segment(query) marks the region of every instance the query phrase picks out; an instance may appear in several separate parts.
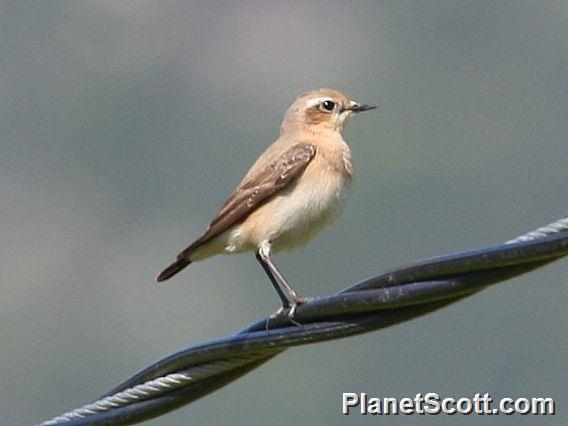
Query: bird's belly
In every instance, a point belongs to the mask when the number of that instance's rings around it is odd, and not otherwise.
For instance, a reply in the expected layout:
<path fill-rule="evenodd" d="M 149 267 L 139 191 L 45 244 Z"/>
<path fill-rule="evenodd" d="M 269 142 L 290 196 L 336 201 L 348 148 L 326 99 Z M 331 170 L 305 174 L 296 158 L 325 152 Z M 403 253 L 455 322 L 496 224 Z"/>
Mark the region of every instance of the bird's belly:
<path fill-rule="evenodd" d="M 282 192 L 252 214 L 245 222 L 245 227 L 241 236 L 246 238 L 252 247 L 256 248 L 264 241 L 269 240 L 272 244 L 273 251 L 290 250 L 304 245 L 325 227 L 332 223 L 335 218 L 340 214 L 350 186 L 350 180 L 345 176 L 336 174 L 310 179 L 300 179 L 297 184 Z"/>

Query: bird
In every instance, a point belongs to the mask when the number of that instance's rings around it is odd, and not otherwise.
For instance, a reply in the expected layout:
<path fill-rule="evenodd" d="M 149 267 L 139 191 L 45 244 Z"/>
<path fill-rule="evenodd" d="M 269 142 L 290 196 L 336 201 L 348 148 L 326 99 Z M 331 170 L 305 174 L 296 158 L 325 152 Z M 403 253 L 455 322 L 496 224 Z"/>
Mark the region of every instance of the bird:
<path fill-rule="evenodd" d="M 293 289 L 272 259 L 271 254 L 295 249 L 303 246 L 320 231 L 331 224 L 341 212 L 352 183 L 353 173 L 350 149 L 342 135 L 345 124 L 354 114 L 378 108 L 374 105 L 360 104 L 341 92 L 327 87 L 301 93 L 293 102 L 285 113 L 280 128 L 280 136 L 257 159 L 225 203 L 216 214 L 203 234 L 177 255 L 177 259 L 157 276 L 156 281 L 163 282 L 178 273 L 190 264 L 218 254 L 253 252 L 280 298 L 281 304 L 279 311 L 288 310 L 290 317 L 298 305 L 308 300 Z"/>

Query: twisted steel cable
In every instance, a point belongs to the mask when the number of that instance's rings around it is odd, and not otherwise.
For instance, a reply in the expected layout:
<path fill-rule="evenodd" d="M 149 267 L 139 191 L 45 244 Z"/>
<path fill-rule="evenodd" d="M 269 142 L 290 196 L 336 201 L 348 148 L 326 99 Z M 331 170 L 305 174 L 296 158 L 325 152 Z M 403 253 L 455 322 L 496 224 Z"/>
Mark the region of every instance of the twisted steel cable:
<path fill-rule="evenodd" d="M 102 398 L 92 403 L 83 406 L 42 423 L 43 426 L 55 425 L 75 419 L 79 419 L 83 418 L 115 409 L 137 402 L 157 397 L 164 393 L 177 389 L 229 370 L 237 366 L 244 366 L 259 358 L 259 354 L 251 354 L 247 356 L 239 356 L 233 357 L 229 360 L 222 360 L 214 361 L 208 364 L 198 365 L 139 384 L 127 389 Z"/>
<path fill-rule="evenodd" d="M 258 367 L 289 347 L 339 338 L 383 328 L 409 320 L 444 307 L 473 294 L 488 286 L 525 273 L 568 255 L 568 216 L 557 221 L 494 247 L 438 257 L 361 281 L 332 296 L 314 299 L 298 307 L 293 320 L 285 315 L 259 320 L 233 335 L 184 349 L 160 360 L 131 377 L 96 401 L 44 422 L 39 426 L 56 425 L 74 426 L 83 425 L 119 425 L 133 424 L 162 414 L 200 398 Z"/>

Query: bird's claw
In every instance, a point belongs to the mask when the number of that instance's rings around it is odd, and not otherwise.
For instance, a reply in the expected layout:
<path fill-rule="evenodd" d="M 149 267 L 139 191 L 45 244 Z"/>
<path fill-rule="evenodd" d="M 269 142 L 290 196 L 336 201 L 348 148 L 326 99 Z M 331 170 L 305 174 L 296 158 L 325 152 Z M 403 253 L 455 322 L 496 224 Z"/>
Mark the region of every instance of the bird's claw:
<path fill-rule="evenodd" d="M 284 313 L 288 308 L 289 307 L 280 306 L 276 311 L 271 314 L 269 318 L 271 319 L 275 319 L 283 315 Z"/>

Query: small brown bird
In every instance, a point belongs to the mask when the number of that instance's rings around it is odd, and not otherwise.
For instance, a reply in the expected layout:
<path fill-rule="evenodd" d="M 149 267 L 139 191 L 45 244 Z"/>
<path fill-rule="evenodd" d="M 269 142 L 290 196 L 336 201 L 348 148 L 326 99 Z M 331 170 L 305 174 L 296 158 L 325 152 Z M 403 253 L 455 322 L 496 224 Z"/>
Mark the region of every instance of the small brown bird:
<path fill-rule="evenodd" d="M 156 281 L 161 282 L 172 277 L 191 263 L 222 253 L 228 254 L 255 251 L 257 259 L 264 269 L 281 300 L 283 309 L 291 308 L 307 300 L 293 290 L 271 259 L 271 252 L 294 249 L 304 245 L 324 227 L 330 224 L 340 213 L 352 180 L 351 151 L 341 135 L 345 122 L 355 113 L 373 109 L 377 106 L 358 103 L 338 91 L 325 88 L 306 92 L 298 96 L 284 115 L 280 136 L 256 161 L 224 205 L 213 219 L 205 233 L 177 256 L 177 260 L 159 274 Z M 280 285 L 286 289 L 291 299 L 287 298 Z"/>

